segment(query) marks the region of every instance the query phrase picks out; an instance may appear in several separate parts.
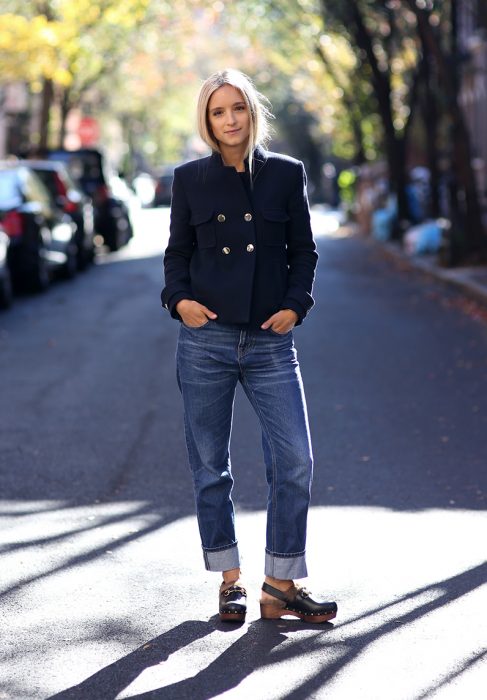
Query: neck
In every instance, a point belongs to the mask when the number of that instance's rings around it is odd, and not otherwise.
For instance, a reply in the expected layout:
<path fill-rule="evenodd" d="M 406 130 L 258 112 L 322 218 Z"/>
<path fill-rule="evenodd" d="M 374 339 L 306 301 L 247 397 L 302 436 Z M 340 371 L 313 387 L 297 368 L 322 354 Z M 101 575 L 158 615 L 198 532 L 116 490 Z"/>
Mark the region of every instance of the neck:
<path fill-rule="evenodd" d="M 221 145 L 220 143 L 220 150 L 223 162 L 226 166 L 235 167 L 237 171 L 241 172 L 245 171 L 245 161 L 246 146 L 240 146 L 236 147 Z"/>

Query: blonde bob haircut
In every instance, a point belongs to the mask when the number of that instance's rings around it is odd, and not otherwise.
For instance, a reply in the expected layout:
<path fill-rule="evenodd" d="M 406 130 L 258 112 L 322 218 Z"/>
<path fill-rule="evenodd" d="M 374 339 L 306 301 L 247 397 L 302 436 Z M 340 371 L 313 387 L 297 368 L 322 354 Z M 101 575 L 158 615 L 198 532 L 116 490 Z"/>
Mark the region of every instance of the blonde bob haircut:
<path fill-rule="evenodd" d="M 266 104 L 270 104 L 266 97 L 258 92 L 249 77 L 240 71 L 233 69 L 226 69 L 213 74 L 202 84 L 199 94 L 197 108 L 198 131 L 201 138 L 212 150 L 220 153 L 219 142 L 215 139 L 210 126 L 208 116 L 208 104 L 213 93 L 222 86 L 229 85 L 235 88 L 240 92 L 250 114 L 250 128 L 249 139 L 245 155 L 249 161 L 249 170 L 252 175 L 253 157 L 253 151 L 258 144 L 265 147 L 270 138 L 271 131 L 269 122 L 273 117 Z"/>

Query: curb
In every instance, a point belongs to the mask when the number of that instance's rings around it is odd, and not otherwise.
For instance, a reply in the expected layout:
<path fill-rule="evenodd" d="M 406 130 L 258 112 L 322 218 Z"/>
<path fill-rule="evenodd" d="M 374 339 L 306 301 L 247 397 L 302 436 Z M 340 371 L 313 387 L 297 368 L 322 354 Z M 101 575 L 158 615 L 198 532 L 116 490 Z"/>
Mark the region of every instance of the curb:
<path fill-rule="evenodd" d="M 373 239 L 367 238 L 370 244 L 386 253 L 389 257 L 398 260 L 407 265 L 412 269 L 435 279 L 446 285 L 463 293 L 479 303 L 487 307 L 487 267 L 449 268 L 441 268 L 436 263 L 431 260 L 423 258 L 414 258 L 408 255 L 396 244 L 388 242 L 382 243 Z M 468 276 L 471 274 L 477 273 L 482 270 L 485 271 L 485 284 L 480 283 Z"/>

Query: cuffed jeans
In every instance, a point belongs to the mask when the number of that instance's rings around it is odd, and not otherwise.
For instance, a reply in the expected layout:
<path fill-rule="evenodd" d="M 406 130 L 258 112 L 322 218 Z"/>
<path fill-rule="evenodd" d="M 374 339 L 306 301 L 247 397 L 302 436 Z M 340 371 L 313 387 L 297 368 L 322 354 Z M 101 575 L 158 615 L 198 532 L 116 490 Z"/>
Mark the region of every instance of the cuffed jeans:
<path fill-rule="evenodd" d="M 268 487 L 265 565 L 265 574 L 280 579 L 302 578 L 307 576 L 305 553 L 307 520 L 313 464 L 306 405 L 292 332 L 282 335 L 269 330 L 245 330 L 211 321 L 196 329 L 181 325 L 177 351 L 178 383 L 183 396 L 185 431 L 189 462 L 193 477 L 197 516 L 206 570 L 223 571 L 239 567 L 240 561 L 235 530 L 234 508 L 231 496 L 233 484 L 229 447 L 236 385 L 239 380 L 260 421 Z"/>

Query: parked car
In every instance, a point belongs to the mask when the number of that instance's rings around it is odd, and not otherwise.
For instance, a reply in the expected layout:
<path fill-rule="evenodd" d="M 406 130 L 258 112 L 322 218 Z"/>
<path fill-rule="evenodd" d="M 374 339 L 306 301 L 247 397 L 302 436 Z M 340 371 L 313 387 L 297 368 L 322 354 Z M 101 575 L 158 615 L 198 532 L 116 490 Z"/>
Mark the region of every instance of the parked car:
<path fill-rule="evenodd" d="M 156 179 L 156 183 L 153 202 L 153 207 L 168 206 L 171 204 L 172 188 L 174 173 L 174 168 L 167 168 L 162 171 Z"/>
<path fill-rule="evenodd" d="M 144 172 L 139 172 L 132 180 L 132 185 L 138 200 L 142 207 L 152 207 L 154 201 L 156 185 L 157 184 L 155 178 L 150 173 Z"/>
<path fill-rule="evenodd" d="M 52 206 L 49 194 L 43 184 L 32 170 L 20 162 L 0 164 L 0 224 L 10 239 L 9 243 L 7 259 L 14 286 L 27 287 L 36 291 L 41 291 L 49 285 L 51 271 L 60 270 L 68 277 L 74 276 L 77 268 L 77 247 L 75 237 L 76 228 L 71 219 Z"/>
<path fill-rule="evenodd" d="M 0 309 L 6 309 L 11 305 L 13 297 L 10 269 L 8 263 L 8 251 L 10 240 L 4 230 L 0 225 Z"/>
<path fill-rule="evenodd" d="M 96 149 L 83 148 L 78 150 L 70 151 L 62 149 L 55 150 L 48 152 L 48 159 L 64 162 L 74 180 L 78 183 L 85 194 L 92 198 L 94 206 L 94 224 L 95 232 L 103 237 L 105 244 L 113 251 L 117 250 L 128 242 L 133 235 L 133 231 L 127 206 L 121 199 L 114 197 L 107 180 L 104 158 L 101 152 Z"/>
<path fill-rule="evenodd" d="M 78 251 L 78 268 L 83 269 L 94 260 L 94 213 L 92 201 L 73 180 L 64 164 L 55 161 L 37 160 L 24 161 L 37 175 L 46 187 L 50 194 L 52 206 L 59 208 L 63 211 L 72 219 L 76 226 L 76 233 L 75 237 Z"/>

